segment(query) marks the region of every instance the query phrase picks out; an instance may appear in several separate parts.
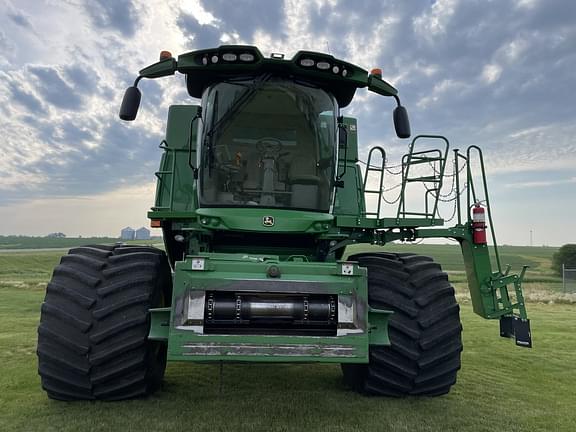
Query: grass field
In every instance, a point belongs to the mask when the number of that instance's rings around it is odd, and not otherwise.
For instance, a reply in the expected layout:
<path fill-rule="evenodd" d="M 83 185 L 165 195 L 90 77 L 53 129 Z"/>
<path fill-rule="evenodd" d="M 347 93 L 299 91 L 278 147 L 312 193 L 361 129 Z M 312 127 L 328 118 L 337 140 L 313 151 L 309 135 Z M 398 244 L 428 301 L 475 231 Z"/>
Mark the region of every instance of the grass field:
<path fill-rule="evenodd" d="M 449 395 L 432 399 L 418 398 L 396 399 L 362 397 L 342 387 L 339 367 L 322 365 L 224 365 L 221 379 L 219 365 L 177 364 L 168 365 L 163 392 L 149 398 L 117 403 L 65 403 L 49 400 L 41 390 L 36 370 L 36 328 L 45 284 L 61 253 L 57 251 L 2 253 L 0 259 L 0 431 L 113 431 L 176 430 L 205 431 L 233 430 L 284 431 L 386 431 L 572 431 L 576 430 L 576 304 L 558 304 L 555 288 L 541 278 L 554 278 L 549 269 L 550 250 L 539 248 L 506 249 L 512 259 L 534 265 L 533 279 L 526 284 L 539 284 L 545 296 L 527 305 L 532 321 L 534 344 L 533 350 L 517 348 L 511 341 L 499 338 L 497 322 L 486 321 L 472 314 L 470 305 L 463 301 L 464 348 L 462 366 L 458 381 Z M 449 269 L 451 277 L 458 279 L 457 249 L 443 246 L 399 246 L 403 250 L 419 247 L 418 252 L 433 255 Z"/>

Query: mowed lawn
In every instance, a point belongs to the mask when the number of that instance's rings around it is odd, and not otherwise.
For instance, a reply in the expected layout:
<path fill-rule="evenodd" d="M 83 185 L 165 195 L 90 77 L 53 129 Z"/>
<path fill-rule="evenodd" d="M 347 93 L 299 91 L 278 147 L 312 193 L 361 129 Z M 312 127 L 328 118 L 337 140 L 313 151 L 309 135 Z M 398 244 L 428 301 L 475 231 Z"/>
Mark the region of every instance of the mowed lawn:
<path fill-rule="evenodd" d="M 90 402 L 66 403 L 49 400 L 41 389 L 36 369 L 36 330 L 44 286 L 60 253 L 51 252 L 0 254 L 0 431 L 129 431 L 162 430 L 216 431 L 221 430 L 296 431 L 500 431 L 576 431 L 576 304 L 529 303 L 528 309 L 532 322 L 534 349 L 517 348 L 512 341 L 498 337 L 498 322 L 484 320 L 474 315 L 469 304 L 463 304 L 464 347 L 462 366 L 457 383 L 450 394 L 444 397 L 395 399 L 366 397 L 351 392 L 342 385 L 340 367 L 331 365 L 297 365 L 225 364 L 221 371 L 219 365 L 207 365 L 176 363 L 168 366 L 163 390 L 154 396 L 140 400 L 112 403 Z"/>

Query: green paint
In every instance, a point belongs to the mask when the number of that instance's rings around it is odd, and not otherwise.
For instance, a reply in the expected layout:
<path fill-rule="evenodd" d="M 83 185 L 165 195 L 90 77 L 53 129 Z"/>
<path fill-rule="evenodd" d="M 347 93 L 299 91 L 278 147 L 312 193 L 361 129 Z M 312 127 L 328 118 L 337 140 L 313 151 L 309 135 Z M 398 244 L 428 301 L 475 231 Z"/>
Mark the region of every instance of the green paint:
<path fill-rule="evenodd" d="M 149 339 L 153 340 L 164 341 L 168 342 L 171 308 L 158 308 L 150 310 L 151 322 L 151 329 L 149 335 Z"/>
<path fill-rule="evenodd" d="M 194 51 L 154 64 L 139 72 L 142 78 L 155 78 L 180 73 L 186 75 L 189 95 L 202 98 L 201 106 L 170 106 L 158 177 L 155 205 L 147 216 L 162 223 L 167 252 L 175 268 L 172 310 L 153 310 L 151 338 L 168 340 L 170 360 L 211 361 L 275 361 L 367 362 L 369 344 L 389 344 L 387 327 L 390 311 L 371 310 L 367 304 L 366 271 L 354 265 L 354 276 L 342 275 L 340 259 L 346 246 L 363 243 L 381 245 L 397 240 L 412 241 L 425 238 L 454 238 L 460 243 L 474 311 L 488 320 L 511 316 L 527 317 L 521 287 L 524 272 L 514 275 L 502 269 L 497 248 L 492 263 L 488 245 L 474 244 L 470 208 L 481 199 L 486 202 L 492 241 L 496 245 L 482 154 L 474 145 L 465 152 L 451 151 L 449 141 L 441 136 L 425 135 L 414 138 L 402 160 L 400 197 L 387 218 L 368 208 L 368 195 L 381 202 L 383 192 L 367 187 L 358 160 L 357 120 L 350 117 L 339 118 L 339 109 L 348 105 L 359 87 L 381 95 L 397 97 L 396 89 L 364 69 L 322 53 L 299 51 L 292 59 L 264 57 L 254 46 L 224 46 L 213 49 Z M 204 306 L 206 293 L 243 292 L 249 288 L 246 281 L 253 281 L 252 292 L 263 295 L 280 289 L 283 294 L 306 296 L 318 291 L 352 303 L 361 332 L 311 336 L 291 334 L 204 334 L 202 328 L 203 312 L 186 324 L 184 305 L 191 297 Z M 454 179 L 457 191 L 468 185 L 464 199 L 457 195 L 454 227 L 438 216 L 439 193 L 452 155 L 458 172 L 466 163 L 466 169 Z M 420 210 L 411 208 L 407 195 L 412 184 L 422 185 L 429 190 L 422 198 Z M 204 257 L 206 270 L 192 270 L 193 258 Z M 271 265 L 279 267 L 282 275 L 275 279 L 266 274 Z M 471 168 L 473 159 L 480 162 L 481 171 L 475 174 Z M 385 159 L 375 173 L 387 176 Z M 337 141 L 337 132 L 347 135 L 346 145 Z M 420 168 L 433 167 L 429 174 L 418 174 Z M 473 180 L 479 176 L 482 184 L 475 185 Z M 169 314 L 170 327 L 165 326 Z"/>
<path fill-rule="evenodd" d="M 278 256 L 241 256 L 237 254 L 200 254 L 205 259 L 204 270 L 193 270 L 193 256 L 177 263 L 175 272 L 171 319 L 168 340 L 168 356 L 170 360 L 199 361 L 341 362 L 364 363 L 368 361 L 368 344 L 388 344 L 387 322 L 391 312 L 371 309 L 368 315 L 366 269 L 353 265 L 353 275 L 342 275 L 341 263 L 316 263 L 293 261 L 280 261 Z M 231 335 L 207 334 L 202 330 L 195 329 L 193 319 L 187 313 L 191 308 L 187 302 L 198 294 L 217 291 L 242 292 L 249 290 L 259 294 L 270 292 L 274 285 L 274 292 L 297 294 L 304 293 L 343 296 L 354 300 L 353 312 L 355 328 L 347 334 L 328 336 L 293 336 L 276 334 L 254 335 Z M 153 310 L 152 333 L 158 338 L 166 334 L 159 326 L 166 317 L 165 310 Z M 282 275 L 274 280 L 267 275 L 267 269 L 272 265 L 278 266 Z M 339 333 L 345 333 L 347 329 L 338 329 Z M 246 351 L 257 353 L 248 355 Z"/>

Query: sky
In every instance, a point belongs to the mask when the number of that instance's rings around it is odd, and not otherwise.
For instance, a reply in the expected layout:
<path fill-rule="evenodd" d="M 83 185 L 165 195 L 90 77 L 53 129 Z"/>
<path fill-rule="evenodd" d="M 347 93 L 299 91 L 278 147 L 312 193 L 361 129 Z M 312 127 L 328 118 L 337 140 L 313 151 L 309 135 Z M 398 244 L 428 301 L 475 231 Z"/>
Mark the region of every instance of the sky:
<path fill-rule="evenodd" d="M 125 87 L 131 85 L 139 70 L 157 61 L 160 50 L 170 50 L 174 55 L 224 44 L 255 44 L 263 54 L 282 53 L 289 58 L 299 50 L 323 51 L 367 69 L 381 67 L 384 79 L 395 86 L 410 115 L 413 134 L 445 134 L 454 149 L 478 145 L 484 152 L 495 228 L 499 243 L 522 245 L 542 245 L 576 243 L 574 220 L 576 209 L 576 2 L 572 0 L 372 0 L 188 0 L 127 1 L 119 0 L 0 0 L 0 234 L 44 235 L 58 230 L 70 236 L 117 235 L 123 226 L 147 226 L 146 212 L 154 202 L 154 172 L 158 167 L 168 105 L 199 102 L 186 94 L 183 76 L 141 81 L 143 100 L 136 122 L 120 122 L 118 111 Z M 371 146 L 384 146 L 391 164 L 398 163 L 409 143 L 394 136 L 391 119 L 393 101 L 359 89 L 354 101 L 342 114 L 357 117 L 362 158 Z M 441 211 L 450 214 L 449 205 Z"/>

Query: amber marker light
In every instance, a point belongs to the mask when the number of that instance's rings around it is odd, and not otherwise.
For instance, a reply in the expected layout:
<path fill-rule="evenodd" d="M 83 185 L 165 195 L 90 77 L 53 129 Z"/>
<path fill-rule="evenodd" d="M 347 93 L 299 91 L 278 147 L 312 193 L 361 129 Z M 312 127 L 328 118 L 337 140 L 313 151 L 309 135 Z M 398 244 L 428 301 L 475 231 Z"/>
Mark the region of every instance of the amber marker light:
<path fill-rule="evenodd" d="M 160 54 L 160 61 L 165 61 L 163 60 L 171 59 L 172 57 L 172 55 L 170 51 L 161 51 Z"/>
<path fill-rule="evenodd" d="M 373 68 L 370 73 L 371 75 L 376 77 L 380 79 L 382 78 L 382 70 L 379 68 Z"/>

